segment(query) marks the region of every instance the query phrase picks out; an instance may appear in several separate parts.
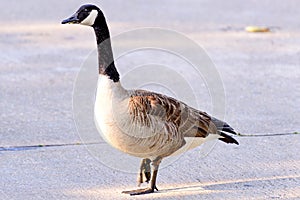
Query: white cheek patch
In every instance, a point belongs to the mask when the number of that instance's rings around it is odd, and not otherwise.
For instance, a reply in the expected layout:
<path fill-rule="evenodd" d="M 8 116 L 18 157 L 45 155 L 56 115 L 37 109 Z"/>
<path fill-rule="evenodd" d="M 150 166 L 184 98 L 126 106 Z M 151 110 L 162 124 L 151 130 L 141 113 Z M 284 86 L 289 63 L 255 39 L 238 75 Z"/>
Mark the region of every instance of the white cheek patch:
<path fill-rule="evenodd" d="M 97 17 L 98 13 L 98 11 L 96 10 L 92 10 L 90 13 L 80 24 L 85 25 L 92 26 L 94 23 Z"/>

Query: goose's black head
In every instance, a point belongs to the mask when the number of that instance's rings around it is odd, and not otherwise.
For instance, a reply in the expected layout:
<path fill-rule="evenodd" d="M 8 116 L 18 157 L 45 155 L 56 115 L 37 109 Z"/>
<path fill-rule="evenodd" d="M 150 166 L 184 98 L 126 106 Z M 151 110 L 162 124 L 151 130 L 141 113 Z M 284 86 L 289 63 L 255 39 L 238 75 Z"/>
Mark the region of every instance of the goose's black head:
<path fill-rule="evenodd" d="M 62 24 L 80 24 L 89 26 L 93 26 L 95 23 L 97 18 L 103 16 L 103 14 L 101 10 L 96 6 L 91 4 L 85 4 L 87 5 L 82 5 L 72 16 L 62 21 Z"/>

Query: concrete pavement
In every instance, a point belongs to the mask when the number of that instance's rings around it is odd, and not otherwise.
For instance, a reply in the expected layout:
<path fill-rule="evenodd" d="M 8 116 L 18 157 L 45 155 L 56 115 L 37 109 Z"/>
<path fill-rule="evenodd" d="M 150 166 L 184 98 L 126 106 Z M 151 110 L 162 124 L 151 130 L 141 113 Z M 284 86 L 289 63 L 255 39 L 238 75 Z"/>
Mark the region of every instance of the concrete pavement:
<path fill-rule="evenodd" d="M 0 199 L 156 199 L 300 199 L 300 135 L 265 137 L 237 137 L 240 146 L 228 145 L 219 142 L 213 150 L 204 159 L 197 148 L 188 152 L 160 170 L 158 180 L 159 193 L 137 197 L 131 197 L 121 194 L 121 190 L 135 189 L 136 174 L 132 173 L 138 168 L 138 160 L 133 158 L 128 170 L 121 170 L 93 153 L 106 151 L 116 158 L 120 158 L 120 163 L 126 163 L 126 159 L 102 141 L 100 137 L 90 130 L 95 136 L 88 142 L 95 142 L 100 144 L 83 145 L 74 123 L 72 107 L 72 99 L 73 85 L 81 65 L 95 46 L 93 31 L 85 27 L 73 26 L 60 26 L 60 21 L 71 14 L 83 1 L 71 2 L 64 4 L 57 0 L 41 5 L 32 0 L 22 3 L 14 0 L 2 3 L 0 38 L 0 108 L 1 112 L 0 129 Z M 287 0 L 284 4 L 279 1 L 255 1 L 241 2 L 232 0 L 226 3 L 219 1 L 163 1 L 150 1 L 146 4 L 138 1 L 108 1 L 94 2 L 102 7 L 105 13 L 113 35 L 136 28 L 149 26 L 162 27 L 178 31 L 186 35 L 205 48 L 220 74 L 226 91 L 225 120 L 240 132 L 252 134 L 262 133 L 267 134 L 300 131 L 300 90 L 300 70 L 299 66 L 300 38 L 298 3 Z M 196 93 L 202 99 L 198 107 L 211 113 L 210 97 L 203 86 L 199 85 L 199 89 Z M 243 31 L 244 27 L 249 25 L 264 25 L 273 27 L 271 33 L 259 34 L 251 34 Z M 22 148 L 4 149 L 8 147 L 22 146 L 41 145 L 35 148 Z M 130 65 L 131 59 L 129 55 L 128 62 L 123 61 L 122 66 Z M 140 58 L 147 60 L 149 55 L 141 53 Z M 42 145 L 66 144 L 65 145 L 48 147 Z"/>

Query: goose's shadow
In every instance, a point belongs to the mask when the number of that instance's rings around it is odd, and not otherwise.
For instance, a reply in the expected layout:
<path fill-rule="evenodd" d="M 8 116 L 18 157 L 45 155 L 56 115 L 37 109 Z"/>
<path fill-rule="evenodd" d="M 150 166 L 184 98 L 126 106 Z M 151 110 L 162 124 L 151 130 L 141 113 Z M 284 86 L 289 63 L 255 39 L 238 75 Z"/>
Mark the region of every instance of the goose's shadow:
<path fill-rule="evenodd" d="M 279 177 L 274 177 L 254 178 L 231 180 L 222 181 L 211 183 L 193 183 L 193 185 L 184 186 L 180 186 L 172 188 L 164 189 L 158 191 L 157 193 L 170 193 L 177 192 L 208 193 L 220 193 L 225 191 L 236 190 L 258 189 L 260 189 L 265 186 L 273 187 L 272 186 L 272 185 L 282 183 L 293 182 L 297 182 L 296 180 L 300 180 L 300 176 L 283 176 Z M 293 187 L 293 184 L 289 186 L 289 187 Z M 297 184 L 295 184 L 295 187 L 297 187 Z M 280 184 L 284 186 L 285 184 Z"/>

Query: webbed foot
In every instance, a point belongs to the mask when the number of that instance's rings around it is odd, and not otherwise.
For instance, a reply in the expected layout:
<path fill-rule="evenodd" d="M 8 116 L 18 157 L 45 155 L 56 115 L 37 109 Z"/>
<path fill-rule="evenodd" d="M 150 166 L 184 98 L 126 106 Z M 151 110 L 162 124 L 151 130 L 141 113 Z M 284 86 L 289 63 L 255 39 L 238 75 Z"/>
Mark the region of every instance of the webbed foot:
<path fill-rule="evenodd" d="M 152 193 L 154 192 L 154 189 L 150 188 L 143 188 L 141 189 L 132 190 L 128 191 L 124 191 L 121 193 L 129 194 L 133 196 L 134 195 L 140 195 Z M 156 189 L 157 191 L 157 188 Z"/>

